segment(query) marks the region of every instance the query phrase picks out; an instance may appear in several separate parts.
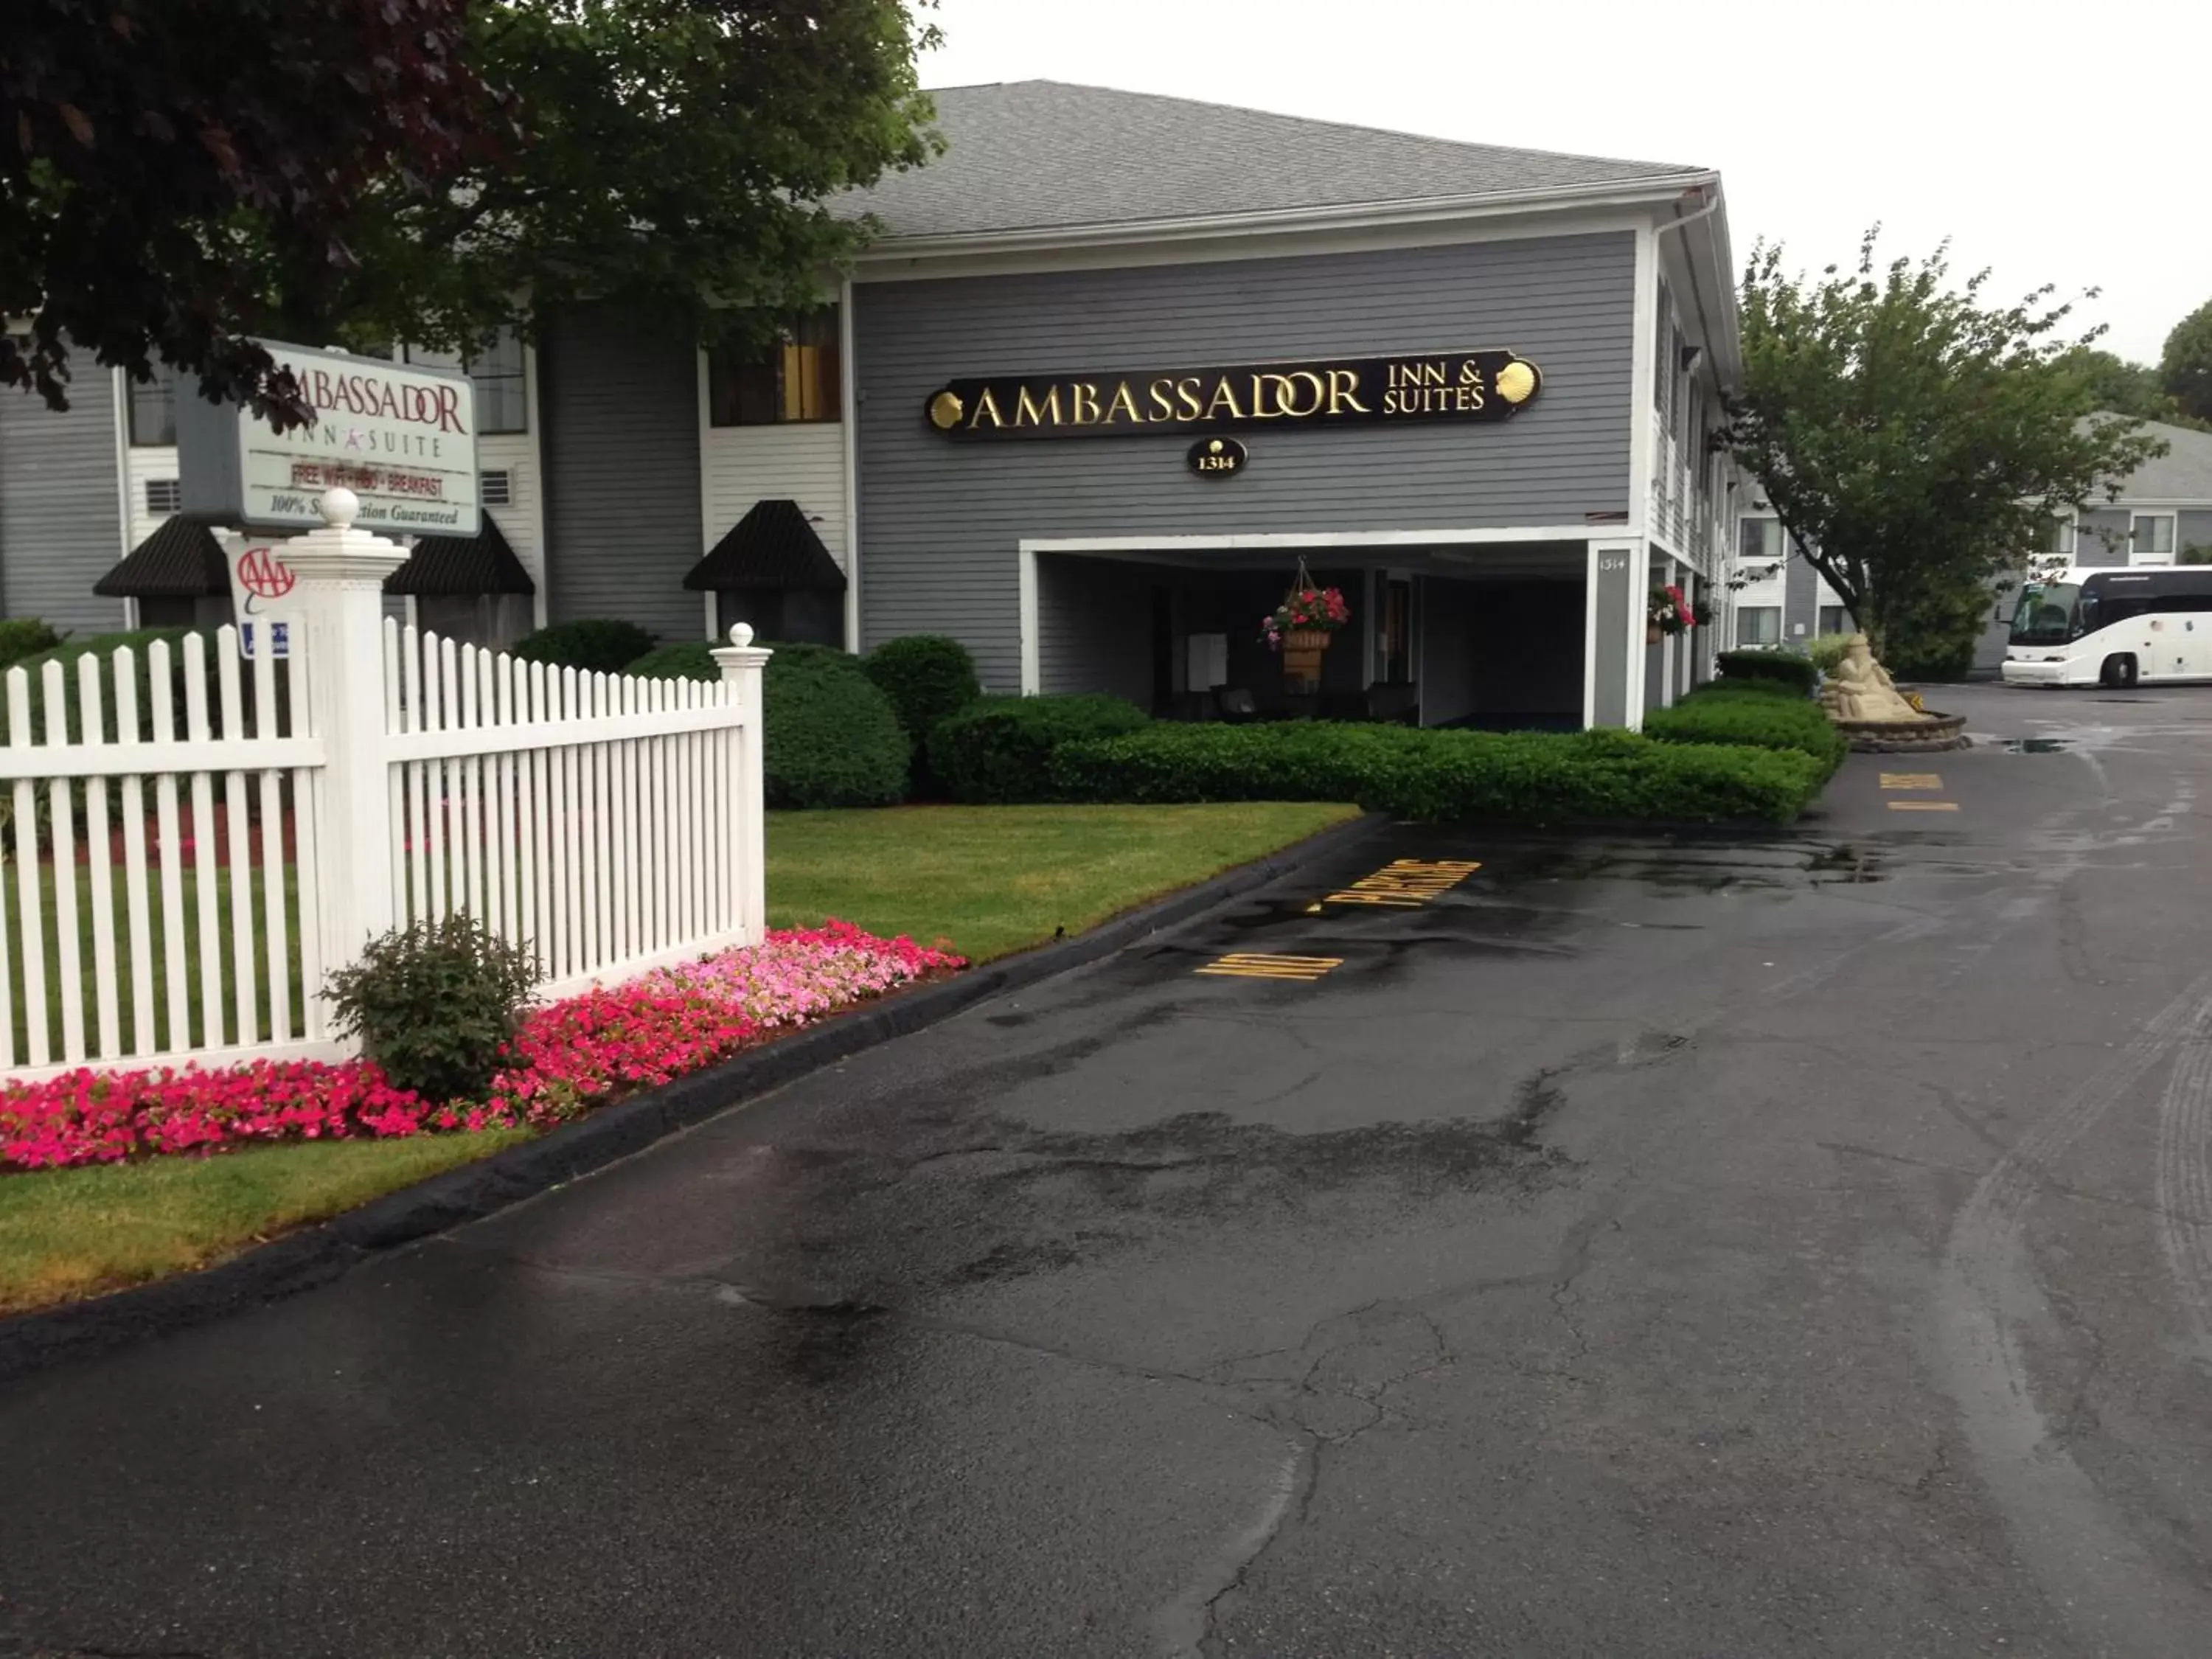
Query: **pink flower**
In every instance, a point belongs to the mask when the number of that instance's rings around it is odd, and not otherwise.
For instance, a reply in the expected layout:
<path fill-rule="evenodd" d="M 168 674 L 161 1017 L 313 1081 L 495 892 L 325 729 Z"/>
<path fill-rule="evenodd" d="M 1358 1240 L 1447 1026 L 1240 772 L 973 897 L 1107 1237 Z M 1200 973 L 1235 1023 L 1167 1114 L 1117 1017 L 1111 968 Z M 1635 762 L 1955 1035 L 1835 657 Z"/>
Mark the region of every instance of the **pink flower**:
<path fill-rule="evenodd" d="M 820 928 L 772 931 L 759 945 L 732 950 L 534 1010 L 525 1020 L 486 1101 L 433 1103 L 392 1086 L 372 1062 L 262 1061 L 212 1072 L 191 1066 L 103 1073 L 82 1068 L 40 1083 L 0 1085 L 0 1172 L 116 1162 L 160 1155 L 206 1156 L 240 1144 L 291 1139 L 401 1138 L 419 1133 L 545 1126 L 726 1058 L 774 1035 L 921 978 L 966 966 L 959 957 L 831 920 Z"/>

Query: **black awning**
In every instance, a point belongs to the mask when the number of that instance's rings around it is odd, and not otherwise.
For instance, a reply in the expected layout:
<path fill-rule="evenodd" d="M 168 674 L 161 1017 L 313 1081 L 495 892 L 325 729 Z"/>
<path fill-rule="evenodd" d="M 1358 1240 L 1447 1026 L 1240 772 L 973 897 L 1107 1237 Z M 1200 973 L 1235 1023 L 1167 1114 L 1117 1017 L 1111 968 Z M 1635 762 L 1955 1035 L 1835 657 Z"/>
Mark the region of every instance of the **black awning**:
<path fill-rule="evenodd" d="M 757 502 L 685 576 L 683 586 L 688 590 L 714 592 L 758 589 L 787 592 L 844 592 L 848 580 L 797 503 L 789 500 L 763 500 Z"/>
<path fill-rule="evenodd" d="M 207 526 L 173 514 L 94 585 L 93 592 L 100 597 L 135 599 L 228 597 L 231 589 L 224 552 Z"/>
<path fill-rule="evenodd" d="M 384 590 L 387 594 L 423 596 L 471 596 L 488 594 L 534 595 L 535 583 L 501 532 L 495 519 L 487 512 L 482 515 L 482 527 L 476 536 L 466 538 L 432 537 L 417 540 L 407 561 L 385 580 Z"/>

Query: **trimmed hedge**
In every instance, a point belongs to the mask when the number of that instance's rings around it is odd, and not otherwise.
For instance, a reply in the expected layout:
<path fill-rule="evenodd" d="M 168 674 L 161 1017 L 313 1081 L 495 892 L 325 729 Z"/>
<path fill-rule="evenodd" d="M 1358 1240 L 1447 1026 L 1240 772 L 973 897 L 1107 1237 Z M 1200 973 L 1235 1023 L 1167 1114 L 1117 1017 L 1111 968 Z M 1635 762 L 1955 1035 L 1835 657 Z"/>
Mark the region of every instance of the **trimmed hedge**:
<path fill-rule="evenodd" d="M 1716 659 L 1720 673 L 1729 679 L 1747 681 L 1762 679 L 1784 683 L 1803 693 L 1809 694 L 1815 684 L 1817 672 L 1810 659 L 1785 651 L 1745 650 L 1723 651 Z"/>
<path fill-rule="evenodd" d="M 520 659 L 589 672 L 619 672 L 653 648 L 652 634 L 634 623 L 613 619 L 580 619 L 551 625 L 526 635 L 511 647 L 511 654 Z"/>
<path fill-rule="evenodd" d="M 712 641 L 696 641 L 672 643 L 657 647 L 627 665 L 622 672 L 631 676 L 654 678 L 684 678 L 717 683 L 722 678 L 720 668 L 711 654 L 715 647 Z"/>
<path fill-rule="evenodd" d="M 1158 724 L 1130 735 L 1066 742 L 1052 757 L 1053 787 L 1060 799 L 1155 803 L 1258 799 L 1352 800 L 1369 810 L 1430 821 L 1494 820 L 1543 825 L 1601 822 L 1708 823 L 1750 820 L 1787 824 L 1818 793 L 1827 770 L 1805 753 L 1759 748 L 1664 743 L 1617 731 L 1498 733 L 1301 722 L 1252 726 Z"/>
<path fill-rule="evenodd" d="M 52 650 L 64 643 L 67 636 L 39 618 L 0 618 L 0 671 L 33 656 Z"/>
<path fill-rule="evenodd" d="M 1121 736 L 1150 726 L 1151 717 L 1131 703 L 1109 695 L 983 697 L 939 721 L 927 741 L 927 756 L 933 774 L 956 801 L 974 804 L 1013 804 L 1057 799 L 1050 762 L 1055 750 L 1070 742 Z"/>
<path fill-rule="evenodd" d="M 889 699 L 911 746 L 912 789 L 918 795 L 939 796 L 945 792 L 930 766 L 927 744 L 930 735 L 944 719 L 975 702 L 983 695 L 972 656 L 962 642 L 944 635 L 915 635 L 888 640 L 862 659 L 863 669 Z"/>
<path fill-rule="evenodd" d="M 1795 695 L 1777 696 L 1773 689 L 1788 690 L 1778 682 L 1753 682 L 1760 690 L 1708 688 L 1693 692 L 1671 708 L 1649 713 L 1643 726 L 1645 735 L 1663 743 L 1734 744 L 1803 753 L 1820 764 L 1822 779 L 1831 775 L 1846 755 L 1849 744 L 1819 704 Z"/>
<path fill-rule="evenodd" d="M 763 762 L 765 803 L 771 808 L 860 807 L 895 805 L 905 792 L 909 747 L 889 702 L 848 653 L 817 644 L 775 644 L 763 675 Z"/>

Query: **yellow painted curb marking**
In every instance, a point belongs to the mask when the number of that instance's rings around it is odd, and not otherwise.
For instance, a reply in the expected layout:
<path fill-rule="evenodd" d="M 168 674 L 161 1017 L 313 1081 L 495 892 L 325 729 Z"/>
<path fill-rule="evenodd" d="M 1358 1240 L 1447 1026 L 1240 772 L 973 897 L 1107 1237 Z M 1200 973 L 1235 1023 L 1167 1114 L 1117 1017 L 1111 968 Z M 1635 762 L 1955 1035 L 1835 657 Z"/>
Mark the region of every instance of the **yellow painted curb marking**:
<path fill-rule="evenodd" d="M 1325 903 L 1360 904 L 1388 908 L 1417 908 L 1460 884 L 1482 866 L 1480 862 L 1401 859 L 1326 896 Z"/>
<path fill-rule="evenodd" d="M 1881 787 L 1886 790 L 1931 790 L 1942 787 L 1940 775 L 1934 774 L 1898 773 L 1885 772 L 1881 775 Z"/>
<path fill-rule="evenodd" d="M 1233 952 L 1194 969 L 1196 975 L 1273 979 L 1306 982 L 1316 981 L 1340 964 L 1344 959 Z"/>
<path fill-rule="evenodd" d="M 1918 800 L 1893 800 L 1886 803 L 1891 811 L 1955 811 L 1960 810 L 1956 803 Z"/>

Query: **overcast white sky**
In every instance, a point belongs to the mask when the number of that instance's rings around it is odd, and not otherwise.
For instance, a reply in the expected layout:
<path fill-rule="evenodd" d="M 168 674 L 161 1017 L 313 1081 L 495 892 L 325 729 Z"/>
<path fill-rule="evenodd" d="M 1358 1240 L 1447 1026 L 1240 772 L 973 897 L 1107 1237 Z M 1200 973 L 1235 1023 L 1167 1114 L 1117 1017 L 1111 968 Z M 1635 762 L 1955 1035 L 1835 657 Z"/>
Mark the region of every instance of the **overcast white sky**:
<path fill-rule="evenodd" d="M 1739 262 L 1759 234 L 1784 241 L 1795 263 L 1814 267 L 1854 256 L 1862 229 L 1880 219 L 1887 251 L 1920 252 L 1948 234 L 1962 270 L 1987 264 L 2004 299 L 2045 282 L 2105 291 L 2076 314 L 2110 325 L 2106 347 L 2154 362 L 2171 326 L 2212 295 L 2212 142 L 2205 137 L 2205 76 L 2212 62 L 2212 0 L 1735 0 L 1728 4 L 1564 0 L 943 0 L 935 15 L 948 41 L 922 63 L 927 86 L 1041 78 L 1089 82 L 1480 142 L 1716 167 L 1723 173 Z M 1267 166 L 1254 156 L 1222 158 L 1223 165 Z"/>

